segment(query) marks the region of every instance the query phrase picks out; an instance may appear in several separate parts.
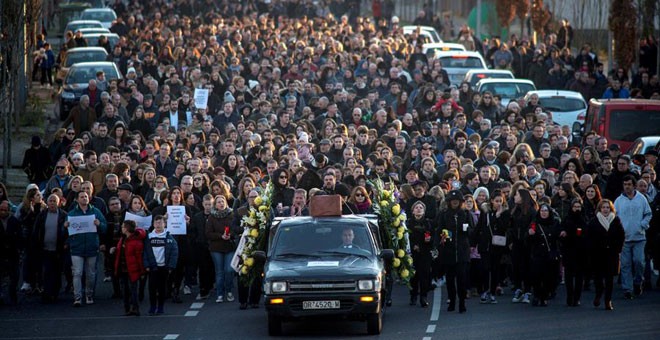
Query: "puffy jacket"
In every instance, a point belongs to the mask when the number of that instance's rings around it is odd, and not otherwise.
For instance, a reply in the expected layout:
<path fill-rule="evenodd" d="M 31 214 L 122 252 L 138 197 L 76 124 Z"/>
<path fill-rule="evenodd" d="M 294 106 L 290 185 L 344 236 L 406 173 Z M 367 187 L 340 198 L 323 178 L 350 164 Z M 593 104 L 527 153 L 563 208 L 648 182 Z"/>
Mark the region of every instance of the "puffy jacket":
<path fill-rule="evenodd" d="M 85 233 L 69 235 L 67 239 L 67 244 L 69 247 L 71 255 L 74 256 L 88 257 L 97 256 L 99 249 L 100 241 L 100 236 L 105 234 L 107 227 L 107 223 L 105 218 L 99 209 L 89 205 L 87 211 L 83 212 L 78 205 L 69 213 L 68 217 L 95 215 L 95 218 L 101 222 L 97 227 L 97 233 Z"/>
<path fill-rule="evenodd" d="M 179 255 L 179 252 L 177 242 L 169 232 L 166 232 L 165 255 L 165 265 L 169 270 L 173 270 L 176 268 Z M 144 242 L 144 250 L 143 254 L 144 268 L 147 268 L 151 270 L 156 270 L 158 267 L 156 259 L 153 252 L 149 237 L 147 237 Z"/>
<path fill-rule="evenodd" d="M 117 276 L 121 271 L 120 265 L 121 261 L 121 256 L 125 256 L 126 265 L 130 281 L 137 281 L 140 277 L 145 272 L 145 268 L 143 259 L 144 245 L 144 240 L 146 237 L 146 231 L 142 229 L 138 228 L 135 233 L 128 237 L 121 237 L 116 246 L 114 270 Z"/>

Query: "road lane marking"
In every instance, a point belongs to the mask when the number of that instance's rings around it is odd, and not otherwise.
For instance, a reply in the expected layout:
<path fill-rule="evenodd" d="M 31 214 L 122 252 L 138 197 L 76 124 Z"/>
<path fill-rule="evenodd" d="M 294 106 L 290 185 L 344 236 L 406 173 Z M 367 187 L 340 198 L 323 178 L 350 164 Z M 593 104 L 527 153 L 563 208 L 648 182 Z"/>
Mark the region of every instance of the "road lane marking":
<path fill-rule="evenodd" d="M 436 329 L 436 325 L 434 324 L 430 325 L 428 325 L 426 331 L 426 333 L 434 333 Z"/>
<path fill-rule="evenodd" d="M 204 305 L 206 303 L 192 303 L 190 307 L 190 309 L 201 309 Z"/>
<path fill-rule="evenodd" d="M 0 322 L 4 323 L 11 322 L 22 322 L 45 321 L 69 321 L 100 320 L 123 319 L 134 319 L 133 317 L 119 316 L 92 317 L 91 317 L 71 317 L 49 318 L 37 318 L 15 319 L 4 319 L 0 318 Z M 173 318 L 184 317 L 181 315 L 161 315 L 151 316 L 148 318 Z"/>
<path fill-rule="evenodd" d="M 96 335 L 74 336 L 64 336 L 50 337 L 52 336 L 44 337 L 21 337 L 3 338 L 9 340 L 19 340 L 42 339 L 84 339 L 97 338 L 101 339 L 120 338 L 126 338 L 130 339 L 139 338 L 156 337 L 160 338 L 163 334 L 126 334 L 122 335 Z"/>
<path fill-rule="evenodd" d="M 199 311 L 188 311 L 183 315 L 186 317 L 193 317 L 198 315 Z"/>
<path fill-rule="evenodd" d="M 179 336 L 179 334 L 168 334 L 162 339 L 165 340 L 174 340 L 178 338 Z"/>
<path fill-rule="evenodd" d="M 441 307 L 442 307 L 442 288 L 443 287 L 439 286 L 434 291 L 433 303 L 431 317 L 430 316 L 430 321 L 438 321 Z"/>
<path fill-rule="evenodd" d="M 430 340 L 433 338 L 431 337 L 426 336 L 428 337 L 423 337 L 422 340 Z"/>

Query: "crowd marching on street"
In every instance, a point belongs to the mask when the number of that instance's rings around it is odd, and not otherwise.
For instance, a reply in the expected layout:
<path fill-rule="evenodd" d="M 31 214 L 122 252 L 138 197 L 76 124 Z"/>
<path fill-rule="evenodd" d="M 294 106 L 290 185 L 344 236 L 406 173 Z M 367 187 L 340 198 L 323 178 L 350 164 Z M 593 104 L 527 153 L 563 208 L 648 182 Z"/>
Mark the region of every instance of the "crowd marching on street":
<path fill-rule="evenodd" d="M 140 315 L 141 305 L 150 315 L 166 313 L 166 303 L 179 303 L 198 295 L 220 303 L 237 301 L 240 309 L 259 307 L 261 286 L 242 282 L 230 264 L 243 230 L 241 220 L 270 181 L 274 187 L 271 216 L 305 216 L 310 197 L 320 193 L 340 195 L 351 213 L 374 213 L 374 178 L 394 185 L 407 219 L 415 270 L 409 304 L 428 307 L 428 292 L 444 283 L 449 295 L 448 311 L 466 312 L 467 297 L 488 305 L 507 302 L 545 306 L 550 302 L 580 307 L 582 291 L 595 288 L 595 300 L 581 303 L 612 310 L 615 294 L 631 300 L 660 285 L 651 263 L 660 261 L 660 186 L 656 151 L 630 156 L 595 132 L 589 132 L 579 141 L 568 126 L 558 126 L 534 96 L 526 103 L 511 101 L 504 107 L 498 94 L 475 92 L 468 83 L 452 84 L 441 62 L 422 53 L 423 37 L 416 32 L 404 36 L 397 16 L 384 6 L 375 17 L 360 16 L 359 0 L 307 1 L 128 1 L 114 0 L 110 5 L 119 16 L 109 30 L 121 36 L 114 48 L 100 40 L 124 77 L 110 80 L 100 71 L 47 146 L 35 135 L 22 163 L 30 182 L 21 202 L 9 202 L 6 185 L 0 183 L 0 257 L 3 303 L 17 304 L 19 294 L 39 296 L 43 303 L 72 303 L 74 307 L 94 305 L 95 299 L 123 299 L 126 315 Z M 616 68 L 607 74 L 590 44 L 575 48 L 566 26 L 536 42 L 514 35 L 481 41 L 468 26 L 453 27 L 430 13 L 421 12 L 414 24 L 434 25 L 443 38 L 480 52 L 491 68 L 510 69 L 517 78 L 531 79 L 538 89 L 565 89 L 580 92 L 587 101 L 592 98 L 660 98 L 660 85 L 654 59 L 641 58 L 638 72 Z M 70 48 L 88 45 L 71 31 L 57 55 L 46 53 L 42 84 Z M 112 285 L 112 297 L 94 294 L 100 284 Z M 204 104 L 196 101 L 195 91 L 208 90 Z M 650 52 L 656 49 L 653 39 L 643 39 Z M 175 212 L 180 212 L 178 229 L 172 229 Z M 556 290 L 564 283 L 566 296 Z"/>

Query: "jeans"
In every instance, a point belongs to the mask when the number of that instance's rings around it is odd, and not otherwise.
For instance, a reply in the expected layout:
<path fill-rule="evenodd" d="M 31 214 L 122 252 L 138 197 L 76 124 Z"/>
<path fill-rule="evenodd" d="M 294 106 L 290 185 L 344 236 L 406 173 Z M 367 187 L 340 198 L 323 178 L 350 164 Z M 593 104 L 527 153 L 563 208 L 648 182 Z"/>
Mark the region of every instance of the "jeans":
<path fill-rule="evenodd" d="M 84 257 L 71 255 L 72 265 L 73 280 L 74 292 L 74 298 L 78 300 L 82 299 L 82 285 L 81 278 L 84 270 L 86 274 L 85 291 L 87 297 L 93 297 L 96 280 L 96 264 L 97 258 L 96 256 L 90 257 Z"/>
<path fill-rule="evenodd" d="M 624 245 L 623 250 L 620 256 L 621 268 L 621 281 L 622 287 L 625 292 L 633 292 L 633 285 L 641 285 L 643 280 L 644 266 L 644 259 L 645 261 L 644 250 L 646 242 L 644 239 L 643 241 L 635 241 L 625 242 Z"/>
<path fill-rule="evenodd" d="M 211 252 L 211 256 L 213 260 L 215 271 L 216 292 L 218 297 L 224 296 L 224 294 L 232 291 L 233 285 L 233 277 L 234 271 L 231 267 L 231 261 L 234 255 L 233 251 L 225 253 L 215 252 Z"/>
<path fill-rule="evenodd" d="M 138 284 L 140 280 L 132 281 L 131 280 L 128 273 L 121 273 L 119 276 L 123 292 L 124 308 L 126 312 L 130 311 L 132 309 L 139 312 L 138 291 Z"/>

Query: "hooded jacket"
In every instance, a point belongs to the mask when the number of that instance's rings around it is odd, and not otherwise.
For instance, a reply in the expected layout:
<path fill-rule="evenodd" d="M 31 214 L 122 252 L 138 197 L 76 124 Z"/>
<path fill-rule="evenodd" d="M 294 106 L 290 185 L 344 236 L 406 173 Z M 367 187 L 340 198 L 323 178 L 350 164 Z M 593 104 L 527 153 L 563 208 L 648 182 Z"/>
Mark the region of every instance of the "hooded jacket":
<path fill-rule="evenodd" d="M 119 275 L 123 269 L 120 268 L 121 260 L 121 256 L 125 256 L 126 265 L 129 278 L 132 282 L 137 281 L 141 275 L 145 273 L 144 260 L 143 262 L 144 240 L 146 237 L 146 231 L 143 229 L 137 228 L 133 234 L 128 237 L 121 237 L 116 246 L 114 269 L 115 269 L 115 275 Z"/>

